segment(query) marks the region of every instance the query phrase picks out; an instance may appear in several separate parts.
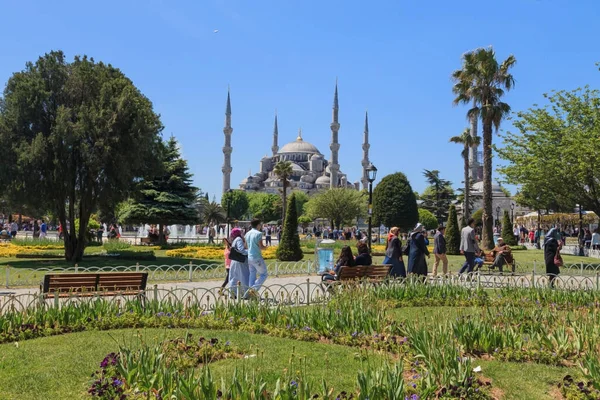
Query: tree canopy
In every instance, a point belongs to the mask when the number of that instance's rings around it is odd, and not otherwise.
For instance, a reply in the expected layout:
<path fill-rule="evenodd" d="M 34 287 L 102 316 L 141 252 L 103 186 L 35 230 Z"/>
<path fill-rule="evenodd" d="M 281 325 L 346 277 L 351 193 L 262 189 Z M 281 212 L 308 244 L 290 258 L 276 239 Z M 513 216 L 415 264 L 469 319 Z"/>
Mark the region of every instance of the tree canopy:
<path fill-rule="evenodd" d="M 247 196 L 249 200 L 249 205 L 248 212 L 252 217 L 261 219 L 264 222 L 276 221 L 280 219 L 281 215 L 281 202 L 280 197 L 275 194 L 257 192 L 255 193 L 248 193 Z"/>
<path fill-rule="evenodd" d="M 248 211 L 249 207 L 249 199 L 247 193 L 241 190 L 231 190 L 228 192 L 224 193 L 221 199 L 221 204 L 226 213 L 228 209 L 228 201 L 229 203 L 229 216 L 231 219 L 238 220 L 243 219 L 246 215 Z"/>
<path fill-rule="evenodd" d="M 191 184 L 192 175 L 189 171 L 187 163 L 181 156 L 177 142 L 173 136 L 164 145 L 158 161 L 154 163 L 155 175 L 151 178 L 141 180 L 137 185 L 137 189 L 131 200 L 124 208 L 121 215 L 124 222 L 136 224 L 142 223 L 157 224 L 161 226 L 176 224 L 195 224 L 200 220 L 195 206 L 198 195 L 198 189 Z M 160 229 L 159 239 L 162 243 L 164 238 L 162 229 Z"/>
<path fill-rule="evenodd" d="M 571 91 L 560 91 L 544 95 L 550 104 L 543 107 L 535 106 L 526 111 L 517 113 L 513 125 L 517 131 L 510 131 L 503 135 L 504 145 L 496 150 L 501 158 L 510 163 L 498 169 L 507 183 L 519 185 L 519 192 L 516 197 L 519 203 L 536 209 L 560 211 L 572 211 L 578 203 L 600 215 L 600 176 L 597 172 L 600 162 L 600 91 L 587 87 Z"/>
<path fill-rule="evenodd" d="M 432 230 L 437 228 L 439 224 L 437 219 L 430 211 L 420 208 L 418 210 L 419 218 L 419 222 L 424 225 L 427 230 Z"/>
<path fill-rule="evenodd" d="M 439 170 L 424 170 L 423 174 L 425 177 L 429 185 L 420 196 L 420 200 L 422 200 L 421 207 L 422 208 L 429 211 L 437 218 L 437 222 L 441 223 L 447 219 L 450 205 L 455 198 L 456 197 L 450 181 L 441 178 Z"/>
<path fill-rule="evenodd" d="M 378 183 L 373 192 L 373 217 L 376 225 L 382 224 L 388 227 L 392 227 L 396 226 L 406 232 L 410 231 L 416 224 L 419 218 L 416 200 L 414 192 L 407 178 L 403 173 L 398 172 L 386 176 Z"/>
<path fill-rule="evenodd" d="M 3 158 L 0 164 L 0 183 L 5 190 L 12 191 L 27 206 L 52 210 L 64 228 L 65 256 L 67 260 L 78 261 L 82 258 L 90 213 L 104 203 L 115 204 L 127 198 L 136 180 L 147 175 L 152 170 L 161 133 L 163 127 L 150 102 L 119 69 L 87 57 L 76 57 L 69 63 L 61 51 L 53 51 L 39 58 L 35 63 L 28 62 L 24 70 L 13 74 L 7 82 L 0 108 L 0 146 L 3 150 Z M 77 232 L 74 222 L 78 217 L 80 222 Z"/>
<path fill-rule="evenodd" d="M 365 216 L 366 213 L 367 201 L 362 192 L 347 188 L 333 188 L 322 192 L 312 197 L 307 204 L 307 214 L 311 219 L 323 218 L 330 221 L 332 228 L 340 228 L 345 224 L 350 224 L 358 218 Z"/>

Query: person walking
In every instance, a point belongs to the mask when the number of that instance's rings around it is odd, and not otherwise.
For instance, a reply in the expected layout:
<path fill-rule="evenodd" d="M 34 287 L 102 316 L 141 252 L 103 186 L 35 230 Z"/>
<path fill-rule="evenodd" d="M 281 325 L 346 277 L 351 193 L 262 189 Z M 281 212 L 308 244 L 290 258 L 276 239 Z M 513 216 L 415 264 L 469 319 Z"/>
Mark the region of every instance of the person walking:
<path fill-rule="evenodd" d="M 599 250 L 600 248 L 600 234 L 598 229 L 595 229 L 591 239 L 592 249 L 595 250 Z M 563 239 L 563 243 L 564 245 L 564 241 Z"/>
<path fill-rule="evenodd" d="M 433 277 L 437 276 L 438 267 L 441 260 L 443 266 L 443 274 L 446 275 L 448 274 L 448 261 L 446 253 L 447 249 L 446 240 L 444 235 L 445 231 L 445 227 L 443 225 L 439 225 L 438 229 L 434 237 L 434 247 L 433 251 L 435 259 L 433 269 Z"/>
<path fill-rule="evenodd" d="M 423 233 L 425 227 L 420 223 L 418 223 L 410 236 L 410 244 L 408 264 L 408 273 L 426 277 L 427 275 L 427 264 L 424 256 L 430 257 L 425 240 L 425 237 Z"/>
<path fill-rule="evenodd" d="M 267 226 L 266 231 L 265 242 L 266 246 L 271 246 L 272 244 L 272 230 L 270 226 Z"/>
<path fill-rule="evenodd" d="M 229 287 L 234 293 L 238 285 L 241 286 L 241 290 L 245 292 L 249 285 L 248 251 L 242 235 L 242 231 L 238 228 L 232 229 L 230 234 L 232 242 L 229 255 L 229 259 L 231 260 L 229 272 Z"/>
<path fill-rule="evenodd" d="M 460 270 L 459 275 L 465 272 L 470 273 L 473 271 L 474 265 L 475 255 L 480 252 L 480 250 L 477 242 L 474 228 L 475 222 L 474 218 L 469 218 L 467 222 L 467 226 L 461 230 L 461 234 L 460 251 L 465 257 L 465 262 Z"/>
<path fill-rule="evenodd" d="M 383 264 L 392 266 L 389 273 L 390 277 L 395 278 L 399 277 L 406 278 L 406 272 L 405 265 L 403 261 L 402 248 L 401 242 L 399 238 L 399 228 L 396 227 L 391 228 L 387 239 L 385 257 Z"/>
<path fill-rule="evenodd" d="M 46 238 L 47 234 L 47 225 L 45 221 L 41 221 L 40 227 L 40 231 L 39 238 L 42 239 Z"/>
<path fill-rule="evenodd" d="M 13 239 L 17 236 L 18 232 L 18 225 L 14 220 L 10 226 L 10 234 Z"/>
<path fill-rule="evenodd" d="M 555 228 L 551 228 L 545 236 L 544 245 L 544 257 L 546 268 L 546 273 L 549 279 L 550 286 L 554 288 L 554 281 L 560 273 L 559 265 L 556 264 L 560 259 L 560 251 L 562 247 L 560 239 L 560 232 Z"/>
<path fill-rule="evenodd" d="M 224 260 L 226 272 L 226 276 L 221 288 L 225 288 L 227 285 L 229 281 L 229 273 L 231 264 L 231 260 L 229 257 L 231 248 L 231 244 L 227 238 L 223 238 L 224 250 Z"/>
<path fill-rule="evenodd" d="M 268 275 L 265 261 L 261 252 L 267 248 L 263 243 L 262 238 L 262 222 L 258 219 L 252 219 L 251 224 L 252 229 L 245 235 L 248 248 L 249 281 L 249 286 L 253 291 L 258 291 L 267 278 Z"/>
<path fill-rule="evenodd" d="M 213 223 L 212 225 L 212 223 L 209 225 L 208 234 L 208 244 L 215 244 L 214 237 L 215 239 L 216 233 Z"/>

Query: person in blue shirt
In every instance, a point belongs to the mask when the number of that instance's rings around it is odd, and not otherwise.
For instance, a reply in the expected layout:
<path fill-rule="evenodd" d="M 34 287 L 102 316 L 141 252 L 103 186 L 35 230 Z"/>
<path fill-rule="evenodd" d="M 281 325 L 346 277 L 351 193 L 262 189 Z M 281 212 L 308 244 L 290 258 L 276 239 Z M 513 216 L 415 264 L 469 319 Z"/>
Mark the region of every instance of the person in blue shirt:
<path fill-rule="evenodd" d="M 253 219 L 251 222 L 252 229 L 246 233 L 245 237 L 248 248 L 249 281 L 249 287 L 257 292 L 268 277 L 266 262 L 265 261 L 262 255 L 262 250 L 266 250 L 266 246 L 263 243 L 262 222 L 258 219 Z"/>
<path fill-rule="evenodd" d="M 46 237 L 47 233 L 47 226 L 45 222 L 46 221 L 41 221 L 40 228 L 40 233 L 39 238 L 42 239 Z"/>

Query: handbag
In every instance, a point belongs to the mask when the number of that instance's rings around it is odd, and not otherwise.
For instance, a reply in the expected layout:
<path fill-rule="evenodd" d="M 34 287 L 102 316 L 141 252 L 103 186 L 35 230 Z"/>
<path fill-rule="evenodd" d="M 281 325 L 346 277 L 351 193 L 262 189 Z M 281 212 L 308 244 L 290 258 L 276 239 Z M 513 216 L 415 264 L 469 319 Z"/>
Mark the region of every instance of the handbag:
<path fill-rule="evenodd" d="M 560 250 L 557 250 L 557 251 L 554 258 L 554 264 L 558 267 L 562 267 L 564 263 L 562 258 L 560 254 Z"/>
<path fill-rule="evenodd" d="M 229 258 L 231 260 L 243 263 L 245 263 L 247 259 L 247 256 L 239 252 L 236 248 L 232 246 L 230 249 Z"/>

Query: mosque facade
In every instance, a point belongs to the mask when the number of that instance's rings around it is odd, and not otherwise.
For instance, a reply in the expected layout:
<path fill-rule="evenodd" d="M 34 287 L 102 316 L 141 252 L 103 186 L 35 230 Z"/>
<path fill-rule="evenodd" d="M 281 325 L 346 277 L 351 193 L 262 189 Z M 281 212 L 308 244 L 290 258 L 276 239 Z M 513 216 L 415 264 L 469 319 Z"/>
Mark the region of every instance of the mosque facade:
<path fill-rule="evenodd" d="M 366 115 L 363 142 L 362 177 L 360 182 L 350 182 L 346 174 L 341 171 L 338 159 L 340 145 L 338 141 L 338 136 L 340 125 L 338 119 L 339 113 L 338 90 L 336 82 L 334 97 L 332 119 L 330 126 L 331 134 L 329 158 L 314 145 L 304 139 L 300 129 L 296 140 L 279 147 L 278 139 L 279 135 L 277 117 L 275 117 L 271 155 L 266 155 L 260 160 L 258 172 L 243 179 L 240 183 L 238 188 L 243 191 L 254 192 L 279 193 L 282 187 L 282 182 L 274 172 L 275 166 L 280 162 L 291 162 L 292 172 L 288 182 L 289 188 L 311 194 L 330 188 L 341 187 L 346 187 L 360 190 L 361 182 L 364 189 L 368 184 L 366 169 L 369 164 L 369 142 L 368 119 Z M 228 92 L 224 132 L 225 136 L 223 172 L 223 193 L 231 189 L 230 185 L 232 144 L 231 109 L 230 97 Z"/>

